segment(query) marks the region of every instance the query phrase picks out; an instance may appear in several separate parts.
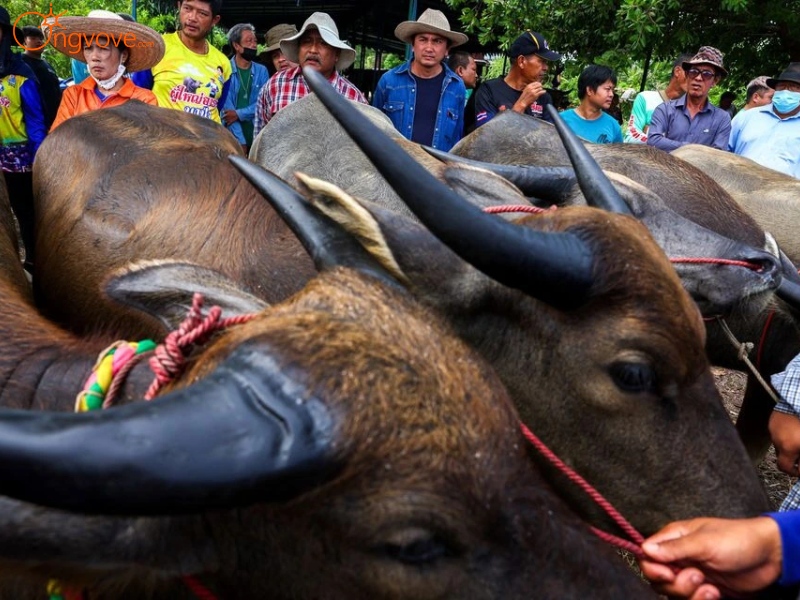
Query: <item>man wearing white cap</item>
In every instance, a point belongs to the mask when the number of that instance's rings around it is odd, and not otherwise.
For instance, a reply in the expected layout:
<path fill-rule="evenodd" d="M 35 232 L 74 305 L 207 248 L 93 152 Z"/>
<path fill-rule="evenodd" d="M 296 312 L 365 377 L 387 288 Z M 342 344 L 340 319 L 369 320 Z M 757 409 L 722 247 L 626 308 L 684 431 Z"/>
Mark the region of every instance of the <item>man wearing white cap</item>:
<path fill-rule="evenodd" d="M 463 44 L 469 39 L 466 35 L 450 30 L 449 22 L 442 12 L 432 9 L 426 9 L 417 21 L 404 21 L 395 28 L 395 37 L 412 46 L 412 59 L 388 71 L 379 80 L 373 99 L 373 105 L 384 112 L 403 136 L 413 141 L 447 151 L 460 139 L 463 133 L 466 90 L 463 80 L 448 67 L 444 60 L 450 48 Z"/>
<path fill-rule="evenodd" d="M 348 99 L 366 104 L 367 102 L 360 90 L 338 73 L 353 64 L 356 55 L 355 51 L 339 38 L 338 28 L 328 13 L 314 12 L 304 23 L 300 31 L 294 36 L 284 39 L 280 43 L 280 49 L 288 60 L 299 65 L 276 73 L 263 87 L 258 99 L 254 127 L 254 137 L 268 123 L 275 113 L 289 104 L 311 93 L 302 74 L 302 68 L 307 67 L 319 71 L 339 93 Z"/>

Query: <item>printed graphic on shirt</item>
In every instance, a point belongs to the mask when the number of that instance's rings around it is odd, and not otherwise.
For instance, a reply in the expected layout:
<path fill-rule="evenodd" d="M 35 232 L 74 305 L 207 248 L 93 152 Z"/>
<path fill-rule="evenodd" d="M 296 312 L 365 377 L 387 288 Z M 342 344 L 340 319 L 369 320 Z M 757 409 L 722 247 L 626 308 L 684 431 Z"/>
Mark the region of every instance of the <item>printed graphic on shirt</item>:
<path fill-rule="evenodd" d="M 0 80 L 0 164 L 3 170 L 9 172 L 24 172 L 29 171 L 33 160 L 33 154 L 29 146 L 22 107 L 22 102 L 20 89 L 26 78 L 11 74 Z"/>
<path fill-rule="evenodd" d="M 210 46 L 207 54 L 199 55 L 186 48 L 179 38 L 177 33 L 163 35 L 167 49 L 164 58 L 152 71 L 154 80 L 153 91 L 160 105 L 174 108 L 219 122 L 219 99 L 225 82 L 231 75 L 230 63 L 221 52 Z"/>

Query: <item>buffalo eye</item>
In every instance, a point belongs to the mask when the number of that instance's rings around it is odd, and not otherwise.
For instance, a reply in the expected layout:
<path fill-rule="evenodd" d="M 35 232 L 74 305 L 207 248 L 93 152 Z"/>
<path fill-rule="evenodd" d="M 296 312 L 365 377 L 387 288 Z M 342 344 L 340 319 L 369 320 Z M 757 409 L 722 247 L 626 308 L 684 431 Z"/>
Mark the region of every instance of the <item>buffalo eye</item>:
<path fill-rule="evenodd" d="M 395 560 L 410 566 L 422 566 L 431 564 L 442 558 L 452 556 L 456 553 L 441 537 L 429 531 L 422 529 L 412 528 L 412 529 L 401 532 L 383 545 L 383 551 L 390 559 Z"/>
<path fill-rule="evenodd" d="M 639 363 L 621 362 L 612 364 L 610 368 L 611 375 L 615 383 L 621 390 L 631 393 L 655 392 L 657 382 L 655 370 L 649 364 Z"/>

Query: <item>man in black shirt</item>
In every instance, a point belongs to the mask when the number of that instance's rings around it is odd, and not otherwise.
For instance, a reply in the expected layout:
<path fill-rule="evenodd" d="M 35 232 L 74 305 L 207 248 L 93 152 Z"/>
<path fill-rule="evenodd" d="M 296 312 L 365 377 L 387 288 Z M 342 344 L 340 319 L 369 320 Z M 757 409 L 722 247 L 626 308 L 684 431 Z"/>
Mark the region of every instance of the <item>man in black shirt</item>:
<path fill-rule="evenodd" d="M 62 93 L 59 83 L 59 78 L 50 64 L 42 58 L 45 45 L 44 35 L 41 30 L 35 27 L 27 26 L 22 28 L 24 37 L 25 51 L 22 55 L 22 59 L 30 66 L 37 78 L 44 112 L 44 121 L 48 131 L 56 116 L 61 99 Z"/>
<path fill-rule="evenodd" d="M 559 61 L 562 55 L 549 49 L 547 42 L 543 36 L 536 32 L 526 31 L 516 39 L 509 49 L 509 53 L 512 63 L 509 73 L 504 77 L 489 80 L 483 83 L 476 93 L 475 109 L 476 113 L 476 127 L 484 124 L 501 111 L 508 110 L 551 121 L 545 106 L 552 103 L 552 99 L 542 86 L 549 67 L 548 61 Z"/>

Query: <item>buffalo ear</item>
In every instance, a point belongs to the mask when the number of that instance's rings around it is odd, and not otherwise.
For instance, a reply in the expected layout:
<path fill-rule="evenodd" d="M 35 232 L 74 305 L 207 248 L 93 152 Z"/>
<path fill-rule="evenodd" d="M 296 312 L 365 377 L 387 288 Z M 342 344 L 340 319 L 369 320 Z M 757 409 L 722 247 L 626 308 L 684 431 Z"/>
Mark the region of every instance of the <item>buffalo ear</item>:
<path fill-rule="evenodd" d="M 142 261 L 128 266 L 111 274 L 104 283 L 104 291 L 112 299 L 121 304 L 143 312 L 157 319 L 170 330 L 176 329 L 185 318 L 192 305 L 194 293 L 201 293 L 204 297 L 206 306 L 220 306 L 225 317 L 259 312 L 269 305 L 217 271 L 184 261 Z"/>
<path fill-rule="evenodd" d="M 407 285 L 408 281 L 387 242 L 376 219 L 360 202 L 336 186 L 328 182 L 297 172 L 295 175 L 302 193 L 315 208 L 335 222 L 358 242 L 364 249 L 371 256 L 400 283 Z"/>

